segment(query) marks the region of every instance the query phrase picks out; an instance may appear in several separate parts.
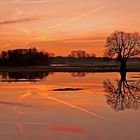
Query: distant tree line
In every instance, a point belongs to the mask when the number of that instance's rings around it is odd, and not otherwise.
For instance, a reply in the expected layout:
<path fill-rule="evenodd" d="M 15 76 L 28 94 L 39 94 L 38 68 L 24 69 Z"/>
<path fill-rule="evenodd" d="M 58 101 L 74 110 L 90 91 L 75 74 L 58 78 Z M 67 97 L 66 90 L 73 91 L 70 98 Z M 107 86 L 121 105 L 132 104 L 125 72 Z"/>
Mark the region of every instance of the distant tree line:
<path fill-rule="evenodd" d="M 27 49 L 16 49 L 4 51 L 3 50 L 0 54 L 0 65 L 3 66 L 28 66 L 45 65 L 49 65 L 50 63 L 50 58 L 48 53 L 43 52 L 39 51 L 35 48 L 31 48 Z"/>
<path fill-rule="evenodd" d="M 73 50 L 75 51 L 71 51 L 71 53 L 67 56 L 70 57 L 79 58 L 83 58 L 94 57 L 95 59 L 96 55 L 94 54 L 90 54 L 83 50 Z"/>

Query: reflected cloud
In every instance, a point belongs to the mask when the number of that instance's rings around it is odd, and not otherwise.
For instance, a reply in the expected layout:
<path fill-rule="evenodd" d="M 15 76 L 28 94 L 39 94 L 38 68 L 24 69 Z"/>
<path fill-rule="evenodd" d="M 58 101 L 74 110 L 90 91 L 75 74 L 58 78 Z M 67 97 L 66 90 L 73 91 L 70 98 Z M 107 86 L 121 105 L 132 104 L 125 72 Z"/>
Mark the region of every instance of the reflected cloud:
<path fill-rule="evenodd" d="M 96 113 L 90 111 L 86 109 L 72 104 L 66 101 L 61 100 L 53 97 L 48 96 L 48 99 L 55 101 L 70 107 L 72 108 L 80 111 L 88 114 L 93 117 L 95 117 L 102 120 L 106 120 L 105 119 L 103 116 L 99 115 Z"/>
<path fill-rule="evenodd" d="M 130 77 L 133 78 L 140 79 L 140 74 L 138 74 L 136 75 Z"/>
<path fill-rule="evenodd" d="M 30 91 L 27 92 L 19 97 L 19 100 L 23 100 L 23 99 L 32 95 Z"/>
<path fill-rule="evenodd" d="M 14 106 L 27 107 L 31 107 L 31 105 L 29 105 L 18 103 L 10 102 L 0 101 L 0 104 L 5 105 Z"/>
<path fill-rule="evenodd" d="M 49 129 L 55 131 L 63 131 L 76 132 L 84 133 L 88 131 L 87 130 L 79 126 L 67 126 L 59 125 L 56 125 L 52 126 L 48 126 Z"/>
<path fill-rule="evenodd" d="M 42 126 L 46 126 L 49 130 L 54 131 L 62 131 L 67 132 L 65 131 L 72 132 L 80 133 L 84 133 L 88 132 L 86 129 L 79 126 L 74 125 L 68 126 L 70 125 L 50 125 L 46 123 L 40 122 L 19 122 L 21 123 L 17 122 L 0 122 L 0 125 L 12 125 L 17 126 L 18 129 L 21 135 L 22 134 L 25 132 L 24 127 L 24 126 L 28 125 L 32 125 L 30 126 L 34 125 L 37 126 L 35 125 L 39 126 L 37 125 Z"/>
<path fill-rule="evenodd" d="M 22 122 L 20 125 L 20 122 L 17 126 L 19 131 L 19 133 L 22 133 L 20 134 L 24 133 L 24 128 L 22 124 Z"/>
<path fill-rule="evenodd" d="M 117 80 L 115 84 L 109 80 L 105 80 L 103 84 L 105 90 L 107 94 L 105 95 L 107 100 L 106 101 L 108 105 L 110 105 L 113 110 L 118 111 L 119 111 L 127 109 L 132 109 L 136 110 L 140 108 L 140 82 L 139 80 L 135 81 L 136 80 L 132 80 L 126 81 L 128 80 Z"/>
<path fill-rule="evenodd" d="M 48 124 L 47 123 L 39 122 L 22 122 L 22 125 L 37 125 L 44 126 L 48 126 Z M 9 122 L 11 121 L 7 122 L 0 122 L 0 125 L 18 125 L 19 123 L 20 122 L 13 121 Z"/>
<path fill-rule="evenodd" d="M 84 90 L 86 89 L 80 88 L 58 88 L 56 89 L 51 90 L 54 91 L 77 91 Z"/>
<path fill-rule="evenodd" d="M 25 113 L 25 112 L 17 109 L 15 110 L 17 115 L 19 116 L 23 116 Z"/>

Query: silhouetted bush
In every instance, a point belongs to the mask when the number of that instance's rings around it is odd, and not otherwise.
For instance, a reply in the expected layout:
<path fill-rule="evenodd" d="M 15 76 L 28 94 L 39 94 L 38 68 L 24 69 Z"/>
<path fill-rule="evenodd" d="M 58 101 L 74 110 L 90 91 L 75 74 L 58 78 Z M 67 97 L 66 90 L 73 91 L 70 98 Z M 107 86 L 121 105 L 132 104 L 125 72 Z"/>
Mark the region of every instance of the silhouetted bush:
<path fill-rule="evenodd" d="M 0 65 L 5 66 L 29 66 L 44 65 L 48 65 L 50 64 L 50 60 L 49 55 L 48 53 L 41 52 L 39 51 L 35 48 L 30 48 L 28 49 L 17 49 L 5 51 L 2 51 L 0 57 Z"/>

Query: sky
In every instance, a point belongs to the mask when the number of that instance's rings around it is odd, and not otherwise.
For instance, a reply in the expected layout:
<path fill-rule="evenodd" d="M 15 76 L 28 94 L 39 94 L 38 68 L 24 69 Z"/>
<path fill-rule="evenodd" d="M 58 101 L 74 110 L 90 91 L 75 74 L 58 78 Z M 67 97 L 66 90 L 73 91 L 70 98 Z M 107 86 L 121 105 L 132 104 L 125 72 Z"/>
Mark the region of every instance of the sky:
<path fill-rule="evenodd" d="M 67 55 L 73 50 L 84 50 L 89 53 L 93 53 L 98 56 L 102 56 L 104 52 L 104 48 L 106 39 L 111 33 L 117 30 L 119 31 L 132 32 L 140 32 L 140 9 L 139 11 L 140 4 L 140 0 L 0 0 L 0 50 L 12 49 L 17 48 L 35 47 L 43 51 L 52 52 L 56 55 Z"/>

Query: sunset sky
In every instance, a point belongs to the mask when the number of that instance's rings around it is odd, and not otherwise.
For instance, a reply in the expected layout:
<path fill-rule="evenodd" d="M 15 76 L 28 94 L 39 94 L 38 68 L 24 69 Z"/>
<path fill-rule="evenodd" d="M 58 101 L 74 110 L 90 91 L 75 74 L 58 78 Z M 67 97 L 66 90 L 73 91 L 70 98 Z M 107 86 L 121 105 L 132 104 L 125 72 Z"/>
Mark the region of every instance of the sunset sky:
<path fill-rule="evenodd" d="M 108 35 L 117 30 L 122 30 L 128 32 L 140 32 L 140 0 L 0 0 L 0 50 L 11 49 L 16 48 L 35 47 L 39 49 L 44 51 L 53 52 L 57 55 L 66 55 L 71 52 L 69 51 L 82 49 L 87 51 L 90 53 L 94 53 L 98 56 L 102 56 L 104 49 L 105 40 Z"/>

